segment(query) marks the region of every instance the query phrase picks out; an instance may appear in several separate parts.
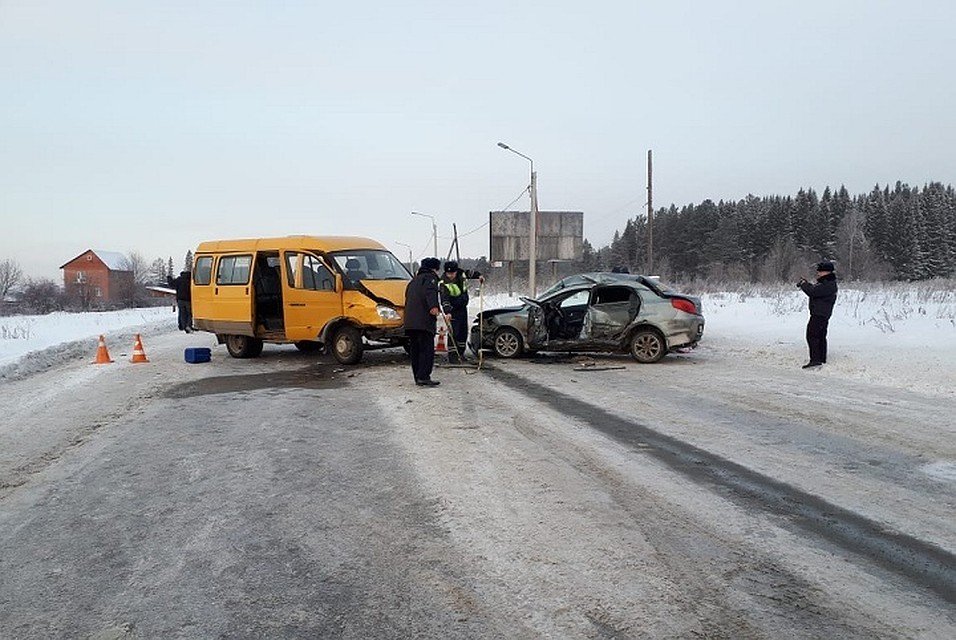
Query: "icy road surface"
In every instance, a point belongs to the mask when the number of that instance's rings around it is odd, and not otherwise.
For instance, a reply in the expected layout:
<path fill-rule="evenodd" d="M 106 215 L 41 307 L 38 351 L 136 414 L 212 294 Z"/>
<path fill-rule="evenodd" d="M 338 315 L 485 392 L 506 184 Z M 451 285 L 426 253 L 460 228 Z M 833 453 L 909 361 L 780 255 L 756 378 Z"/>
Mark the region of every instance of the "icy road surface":
<path fill-rule="evenodd" d="M 616 356 L 596 356 L 597 364 L 624 369 L 579 372 L 580 361 L 557 356 L 493 363 L 483 372 L 439 368 L 440 388 L 416 388 L 400 352 L 369 353 L 362 366 L 343 368 L 328 359 L 268 345 L 261 359 L 237 361 L 215 346 L 213 363 L 187 366 L 181 358 L 185 346 L 214 346 L 211 336 L 165 333 L 146 340 L 150 364 L 129 365 L 129 350 L 112 349 L 116 364 L 96 367 L 75 359 L 0 386 L 0 630 L 14 638 L 318 638 L 420 637 L 443 638 L 956 638 L 956 437 L 956 401 L 948 394 L 924 394 L 753 359 L 726 366 L 735 353 L 716 344 L 645 367 Z"/>

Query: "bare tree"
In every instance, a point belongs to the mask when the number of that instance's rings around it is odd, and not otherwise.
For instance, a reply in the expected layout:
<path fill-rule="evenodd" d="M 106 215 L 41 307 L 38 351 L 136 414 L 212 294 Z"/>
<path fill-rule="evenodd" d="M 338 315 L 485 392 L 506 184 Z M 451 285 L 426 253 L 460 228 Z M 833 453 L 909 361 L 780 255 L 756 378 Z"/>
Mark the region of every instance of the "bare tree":
<path fill-rule="evenodd" d="M 26 308 L 36 313 L 47 313 L 63 309 L 65 300 L 65 294 L 59 285 L 51 279 L 43 278 L 39 279 L 28 279 L 23 287 L 21 299 Z"/>
<path fill-rule="evenodd" d="M 22 270 L 17 262 L 9 258 L 0 261 L 0 300 L 5 299 L 20 283 L 23 277 Z"/>
<path fill-rule="evenodd" d="M 151 264 L 148 276 L 148 282 L 155 284 L 160 284 L 165 285 L 166 279 L 166 265 L 163 258 L 156 258 Z"/>
<path fill-rule="evenodd" d="M 127 254 L 126 266 L 133 274 L 133 280 L 136 285 L 145 284 L 149 279 L 152 265 L 139 253 L 135 251 L 129 251 Z"/>

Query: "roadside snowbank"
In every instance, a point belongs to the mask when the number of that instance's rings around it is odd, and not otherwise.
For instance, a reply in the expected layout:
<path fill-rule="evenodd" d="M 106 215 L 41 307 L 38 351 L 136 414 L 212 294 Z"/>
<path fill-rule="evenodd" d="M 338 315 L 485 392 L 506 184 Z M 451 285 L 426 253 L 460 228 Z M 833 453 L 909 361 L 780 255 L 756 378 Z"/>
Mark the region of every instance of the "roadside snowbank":
<path fill-rule="evenodd" d="M 169 306 L 162 306 L 103 312 L 75 313 L 60 312 L 36 316 L 16 316 L 0 317 L 0 378 L 14 378 L 47 368 L 62 360 L 86 355 L 92 358 L 96 350 L 98 335 L 105 334 L 110 350 L 131 348 L 132 344 L 127 345 L 134 333 L 148 334 L 159 330 L 164 331 L 176 329 L 176 315 Z"/>

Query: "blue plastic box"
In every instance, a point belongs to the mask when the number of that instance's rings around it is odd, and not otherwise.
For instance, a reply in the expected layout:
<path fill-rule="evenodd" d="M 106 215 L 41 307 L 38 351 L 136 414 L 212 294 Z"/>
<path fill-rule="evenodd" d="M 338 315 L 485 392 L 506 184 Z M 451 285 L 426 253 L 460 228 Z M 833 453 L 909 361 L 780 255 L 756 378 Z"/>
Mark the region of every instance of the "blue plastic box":
<path fill-rule="evenodd" d="M 200 363 L 209 362 L 211 359 L 211 348 L 185 348 L 185 361 L 188 363 Z"/>

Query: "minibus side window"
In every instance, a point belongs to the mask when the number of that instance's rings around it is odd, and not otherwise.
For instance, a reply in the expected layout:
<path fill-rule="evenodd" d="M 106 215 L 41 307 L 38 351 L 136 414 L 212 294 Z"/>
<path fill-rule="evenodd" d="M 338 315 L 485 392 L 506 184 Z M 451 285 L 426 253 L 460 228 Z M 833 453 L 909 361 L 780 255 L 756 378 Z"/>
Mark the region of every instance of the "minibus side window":
<path fill-rule="evenodd" d="M 197 285 L 209 285 L 211 281 L 212 267 L 213 256 L 201 256 L 196 261 L 194 272 L 194 283 Z"/>
<path fill-rule="evenodd" d="M 241 255 L 239 256 L 225 256 L 220 258 L 217 274 L 217 285 L 244 285 L 248 283 L 249 279 L 252 255 Z"/>
<path fill-rule="evenodd" d="M 286 266 L 286 270 L 288 286 L 291 288 L 295 288 L 296 277 L 298 266 L 297 259 L 299 254 L 295 252 L 285 252 Z"/>
<path fill-rule="evenodd" d="M 302 271 L 300 281 L 297 277 L 297 259 L 300 254 L 293 252 L 286 252 L 286 259 L 289 287 L 311 290 L 335 291 L 335 277 L 320 259 L 309 254 L 302 254 Z M 300 284 L 295 284 L 298 279 Z"/>
<path fill-rule="evenodd" d="M 303 255 L 303 288 L 314 290 L 335 291 L 335 279 L 327 267 L 317 258 L 310 255 Z"/>

